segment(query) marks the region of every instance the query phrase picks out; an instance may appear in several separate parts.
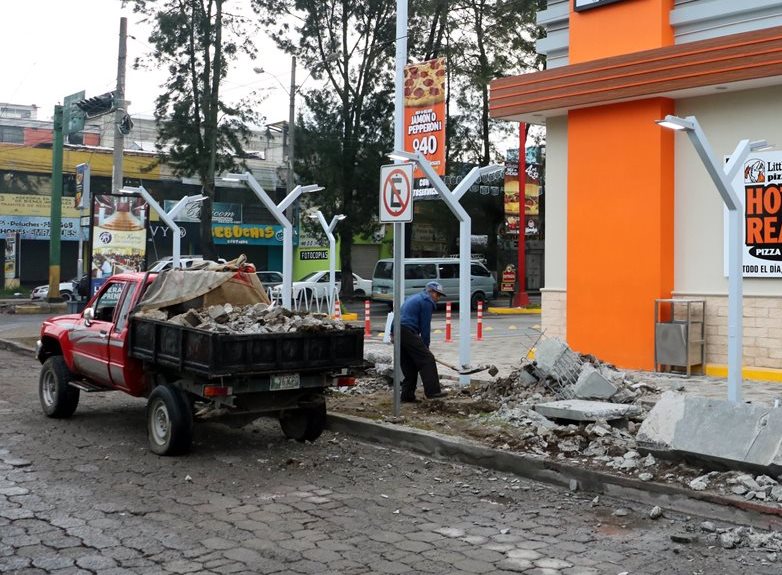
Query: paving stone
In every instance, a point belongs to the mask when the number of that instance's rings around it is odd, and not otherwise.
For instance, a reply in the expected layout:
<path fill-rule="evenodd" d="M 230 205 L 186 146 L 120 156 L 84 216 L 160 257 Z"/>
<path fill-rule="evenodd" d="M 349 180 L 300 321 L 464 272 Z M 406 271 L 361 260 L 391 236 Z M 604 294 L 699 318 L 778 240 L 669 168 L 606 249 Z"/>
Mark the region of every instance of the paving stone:
<path fill-rule="evenodd" d="M 100 572 L 117 566 L 117 563 L 113 559 L 100 555 L 87 555 L 77 559 L 76 564 L 80 567 L 87 570 L 95 572 Z"/>

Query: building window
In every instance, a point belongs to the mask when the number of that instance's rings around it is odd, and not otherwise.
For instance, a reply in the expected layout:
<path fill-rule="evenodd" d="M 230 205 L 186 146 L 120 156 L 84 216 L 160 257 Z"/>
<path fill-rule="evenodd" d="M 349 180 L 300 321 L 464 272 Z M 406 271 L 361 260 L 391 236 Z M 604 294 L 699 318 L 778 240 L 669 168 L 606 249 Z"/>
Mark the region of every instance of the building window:
<path fill-rule="evenodd" d="M 24 135 L 23 128 L 12 126 L 0 126 L 0 142 L 7 143 L 24 144 Z"/>

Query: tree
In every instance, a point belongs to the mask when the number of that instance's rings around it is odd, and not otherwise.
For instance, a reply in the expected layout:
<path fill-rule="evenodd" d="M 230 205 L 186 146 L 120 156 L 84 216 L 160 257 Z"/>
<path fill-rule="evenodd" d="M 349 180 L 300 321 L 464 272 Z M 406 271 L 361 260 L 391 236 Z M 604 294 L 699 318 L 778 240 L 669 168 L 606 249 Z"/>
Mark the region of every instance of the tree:
<path fill-rule="evenodd" d="M 298 117 L 296 171 L 309 181 L 317 182 L 327 188 L 312 199 L 322 206 L 348 216 L 338 227 L 343 293 L 352 294 L 351 253 L 354 234 L 372 230 L 377 212 L 379 167 L 392 142 L 393 60 L 395 21 L 395 0 L 253 0 L 261 20 L 281 48 L 296 56 L 315 78 L 325 82 L 325 89 L 307 91 L 305 95 L 309 113 Z"/>
<path fill-rule="evenodd" d="M 135 11 L 146 15 L 157 24 L 148 39 L 154 50 L 143 60 L 137 60 L 135 65 L 166 65 L 169 75 L 156 102 L 155 117 L 158 128 L 157 146 L 162 158 L 173 168 L 175 175 L 199 177 L 206 197 L 201 210 L 201 244 L 205 258 L 216 259 L 211 227 L 216 174 L 232 169 L 244 154 L 243 144 L 251 133 L 247 125 L 256 118 L 246 101 L 231 106 L 220 98 L 220 87 L 227 74 L 227 65 L 242 52 L 254 57 L 255 49 L 250 40 L 251 35 L 242 33 L 247 23 L 246 18 L 224 11 L 229 0 L 132 0 Z"/>

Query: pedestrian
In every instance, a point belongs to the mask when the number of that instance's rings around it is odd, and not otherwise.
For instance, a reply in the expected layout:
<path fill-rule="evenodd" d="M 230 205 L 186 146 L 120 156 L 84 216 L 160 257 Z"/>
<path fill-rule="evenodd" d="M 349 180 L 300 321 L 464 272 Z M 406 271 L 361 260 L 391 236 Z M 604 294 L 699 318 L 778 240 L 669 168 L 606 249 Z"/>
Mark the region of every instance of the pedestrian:
<path fill-rule="evenodd" d="M 418 376 L 420 372 L 426 399 L 446 397 L 447 393 L 441 389 L 435 358 L 429 349 L 432 315 L 438 301 L 446 295 L 441 284 L 433 280 L 426 284 L 425 290 L 408 298 L 402 306 L 400 314 L 401 336 L 400 344 L 401 352 L 400 360 L 403 377 L 400 400 L 407 403 L 414 403 L 418 401 L 415 396 Z"/>

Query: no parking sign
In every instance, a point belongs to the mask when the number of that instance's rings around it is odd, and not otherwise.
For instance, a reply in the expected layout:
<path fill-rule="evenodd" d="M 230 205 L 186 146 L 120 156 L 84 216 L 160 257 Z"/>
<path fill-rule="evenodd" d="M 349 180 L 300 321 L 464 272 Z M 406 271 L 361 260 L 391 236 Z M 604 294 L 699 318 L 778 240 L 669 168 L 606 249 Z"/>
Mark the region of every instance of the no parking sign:
<path fill-rule="evenodd" d="M 380 181 L 379 221 L 387 223 L 400 222 L 410 222 L 413 218 L 412 190 L 413 186 L 413 163 L 408 163 L 382 166 Z"/>

